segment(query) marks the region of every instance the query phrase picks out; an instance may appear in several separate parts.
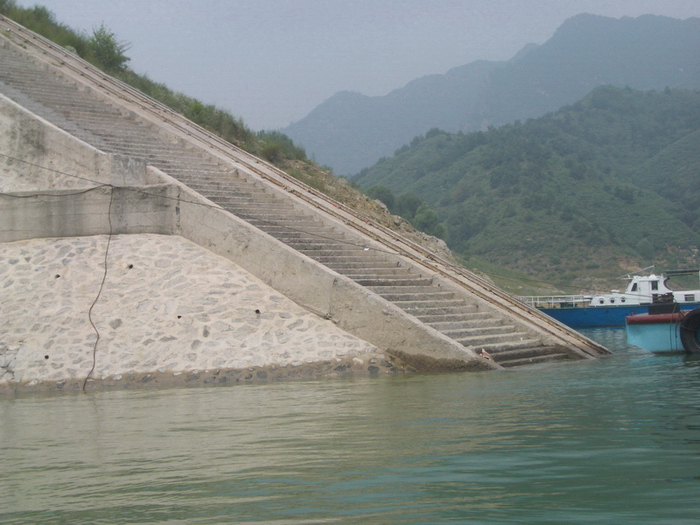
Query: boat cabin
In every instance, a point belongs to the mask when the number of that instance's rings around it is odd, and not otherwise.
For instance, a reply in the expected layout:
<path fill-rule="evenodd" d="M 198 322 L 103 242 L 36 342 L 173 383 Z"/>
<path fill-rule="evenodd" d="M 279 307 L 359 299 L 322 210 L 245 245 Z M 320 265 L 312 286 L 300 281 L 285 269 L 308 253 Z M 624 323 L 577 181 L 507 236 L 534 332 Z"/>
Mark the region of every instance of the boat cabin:
<path fill-rule="evenodd" d="M 632 277 L 624 292 L 613 290 L 608 294 L 593 295 L 591 299 L 590 306 L 596 307 L 605 306 L 638 305 L 651 304 L 655 296 L 671 294 L 674 301 L 680 304 L 687 303 L 695 303 L 700 301 L 700 290 L 673 291 L 666 284 L 671 275 L 695 273 L 699 270 L 690 270 L 686 271 L 673 271 L 663 275 L 650 274 L 642 276 L 638 275 Z"/>

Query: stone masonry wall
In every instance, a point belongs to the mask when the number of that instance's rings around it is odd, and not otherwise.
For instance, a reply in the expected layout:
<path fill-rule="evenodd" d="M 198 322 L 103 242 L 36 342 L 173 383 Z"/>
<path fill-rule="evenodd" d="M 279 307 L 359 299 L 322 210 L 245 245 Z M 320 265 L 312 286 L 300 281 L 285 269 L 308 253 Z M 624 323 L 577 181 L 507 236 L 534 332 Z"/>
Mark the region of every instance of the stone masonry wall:
<path fill-rule="evenodd" d="M 300 376 L 337 375 L 348 372 L 379 373 L 394 368 L 374 346 L 351 335 L 297 305 L 224 258 L 215 255 L 178 236 L 146 235 L 112 236 L 107 257 L 107 274 L 100 294 L 108 236 L 43 239 L 6 243 L 0 246 L 0 287 L 3 297 L 0 309 L 3 325 L 0 334 L 0 391 L 21 387 L 79 389 L 89 373 L 88 387 L 123 387 L 153 383 L 201 382 L 207 380 L 219 383 Z"/>

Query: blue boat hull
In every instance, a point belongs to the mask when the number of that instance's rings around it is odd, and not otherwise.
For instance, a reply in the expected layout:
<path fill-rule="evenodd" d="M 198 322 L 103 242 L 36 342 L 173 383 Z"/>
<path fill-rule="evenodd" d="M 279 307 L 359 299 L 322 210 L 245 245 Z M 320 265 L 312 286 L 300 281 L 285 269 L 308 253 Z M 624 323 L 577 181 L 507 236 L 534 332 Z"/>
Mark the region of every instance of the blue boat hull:
<path fill-rule="evenodd" d="M 544 308 L 539 310 L 566 325 L 573 328 L 585 328 L 615 326 L 624 326 L 626 317 L 632 315 L 647 313 L 649 305 L 635 305 L 631 306 L 582 307 L 562 308 Z M 680 305 L 681 310 L 691 310 L 700 306 L 700 303 L 686 303 Z"/>

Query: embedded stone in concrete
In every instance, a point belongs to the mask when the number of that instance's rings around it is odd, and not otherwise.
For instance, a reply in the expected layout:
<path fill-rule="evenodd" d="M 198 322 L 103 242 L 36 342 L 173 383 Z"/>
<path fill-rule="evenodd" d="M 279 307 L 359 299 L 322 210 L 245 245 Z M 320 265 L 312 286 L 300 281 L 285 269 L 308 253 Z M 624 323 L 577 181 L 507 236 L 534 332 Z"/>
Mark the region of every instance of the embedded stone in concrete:
<path fill-rule="evenodd" d="M 95 362 L 91 379 L 115 382 L 127 375 L 192 373 L 196 371 L 295 366 L 299 363 L 339 362 L 348 357 L 384 359 L 374 346 L 343 331 L 331 323 L 303 309 L 228 260 L 177 236 L 145 235 L 117 235 L 109 241 L 106 276 L 101 290 L 109 236 L 30 240 L 3 244 L 0 253 L 0 288 L 4 289 L 1 311 L 3 322 L 0 331 L 0 386 L 27 385 L 85 379 Z M 88 315 L 90 311 L 99 340 Z M 171 265 L 160 264 L 165 257 Z"/>

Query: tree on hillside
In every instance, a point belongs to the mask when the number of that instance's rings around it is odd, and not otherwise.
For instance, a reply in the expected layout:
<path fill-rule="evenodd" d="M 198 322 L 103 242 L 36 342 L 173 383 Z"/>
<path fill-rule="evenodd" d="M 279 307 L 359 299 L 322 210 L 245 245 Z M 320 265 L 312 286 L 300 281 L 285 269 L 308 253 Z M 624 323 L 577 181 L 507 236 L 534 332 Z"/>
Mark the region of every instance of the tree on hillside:
<path fill-rule="evenodd" d="M 94 30 L 89 42 L 95 56 L 103 66 L 107 72 L 118 72 L 124 70 L 129 59 L 124 53 L 132 46 L 129 43 L 117 41 L 115 34 L 107 29 L 103 24 L 100 27 Z"/>
<path fill-rule="evenodd" d="M 400 195 L 397 200 L 396 205 L 397 213 L 410 221 L 414 218 L 419 208 L 424 201 L 414 193 L 408 192 Z"/>
<path fill-rule="evenodd" d="M 385 204 L 389 210 L 393 213 L 395 212 L 395 206 L 396 200 L 395 196 L 391 190 L 387 187 L 382 185 L 374 185 L 365 192 L 370 197 L 379 200 Z"/>
<path fill-rule="evenodd" d="M 446 234 L 445 226 L 441 223 L 439 217 L 436 212 L 423 202 L 417 210 L 412 223 L 417 229 L 435 237 L 444 238 Z"/>

